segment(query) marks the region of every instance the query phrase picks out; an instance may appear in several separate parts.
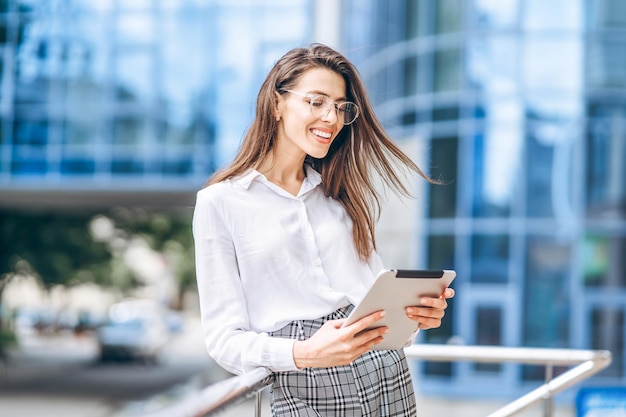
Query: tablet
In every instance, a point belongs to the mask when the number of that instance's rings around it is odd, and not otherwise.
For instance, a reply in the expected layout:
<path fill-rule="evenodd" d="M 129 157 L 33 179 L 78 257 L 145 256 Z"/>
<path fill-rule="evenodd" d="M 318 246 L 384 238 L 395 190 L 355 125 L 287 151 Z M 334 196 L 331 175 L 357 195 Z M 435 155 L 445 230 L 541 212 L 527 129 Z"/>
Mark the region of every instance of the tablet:
<path fill-rule="evenodd" d="M 450 284 L 456 276 L 456 272 L 452 270 L 382 270 L 377 278 L 362 300 L 349 315 L 342 326 L 346 326 L 373 312 L 380 310 L 386 310 L 386 316 L 375 323 L 371 328 L 379 327 L 384 325 L 389 327 L 389 333 L 384 335 L 384 341 L 374 346 L 374 350 L 399 349 L 404 347 L 418 327 L 419 323 L 409 319 L 406 314 L 405 306 L 419 306 L 419 301 L 422 296 L 439 297 Z"/>

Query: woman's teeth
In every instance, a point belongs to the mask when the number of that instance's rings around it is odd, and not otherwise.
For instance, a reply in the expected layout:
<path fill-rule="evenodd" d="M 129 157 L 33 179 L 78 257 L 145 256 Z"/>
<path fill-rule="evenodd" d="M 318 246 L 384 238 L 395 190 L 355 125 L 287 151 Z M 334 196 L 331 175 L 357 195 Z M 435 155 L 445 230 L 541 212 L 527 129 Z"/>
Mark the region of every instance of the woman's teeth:
<path fill-rule="evenodd" d="M 315 135 L 323 138 L 328 139 L 331 137 L 331 133 L 325 132 L 315 129 L 313 129 L 312 132 Z"/>

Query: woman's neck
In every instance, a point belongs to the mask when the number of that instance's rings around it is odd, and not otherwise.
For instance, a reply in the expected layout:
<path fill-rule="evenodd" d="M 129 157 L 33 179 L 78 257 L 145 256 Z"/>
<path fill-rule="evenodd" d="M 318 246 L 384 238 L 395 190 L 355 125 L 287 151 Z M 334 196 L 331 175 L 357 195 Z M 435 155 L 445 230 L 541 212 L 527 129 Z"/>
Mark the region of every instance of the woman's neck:
<path fill-rule="evenodd" d="M 287 161 L 269 157 L 259 165 L 256 169 L 262 174 L 271 182 L 293 195 L 297 195 L 306 176 L 303 165 L 305 161 Z"/>

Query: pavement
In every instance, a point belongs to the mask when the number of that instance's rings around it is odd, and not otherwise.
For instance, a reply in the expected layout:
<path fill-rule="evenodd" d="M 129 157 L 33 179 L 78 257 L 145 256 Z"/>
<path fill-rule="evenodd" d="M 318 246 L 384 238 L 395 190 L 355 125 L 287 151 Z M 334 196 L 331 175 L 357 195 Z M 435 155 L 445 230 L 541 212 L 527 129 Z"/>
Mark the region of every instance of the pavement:
<path fill-rule="evenodd" d="M 113 408 L 106 404 L 95 402 L 90 399 L 81 399 L 74 397 L 70 397 L 56 396 L 52 397 L 14 394 L 0 394 L 0 417 L 41 417 L 45 416 L 66 417 L 110 417 L 115 411 Z"/>
<path fill-rule="evenodd" d="M 191 317 L 183 327 L 184 331 L 172 339 L 161 357 L 161 365 L 157 366 L 113 364 L 101 365 L 97 364 L 98 347 L 94 337 L 76 337 L 70 334 L 40 335 L 33 332 L 21 335 L 19 349 L 12 352 L 7 363 L 0 362 L 0 417 L 115 417 L 128 410 L 139 409 L 142 402 L 172 401 L 172 396 L 182 396 L 184 392 L 195 390 L 199 386 L 216 382 L 229 376 L 216 365 L 207 355 L 203 343 L 199 323 Z M 211 369 L 210 375 L 200 379 L 194 375 L 201 373 Z M 163 391 L 162 395 L 144 394 Z"/>
<path fill-rule="evenodd" d="M 62 337 L 54 338 L 46 338 L 30 335 L 21 340 L 22 344 L 21 349 L 11 355 L 11 362 L 0 366 L 0 381 L 4 386 L 8 380 L 12 384 L 5 390 L 0 391 L 0 417 L 60 416 L 69 417 L 105 417 L 111 414 L 111 407 L 87 398 L 78 398 L 74 395 L 36 395 L 26 392 L 16 392 L 12 390 L 25 381 L 40 381 L 56 372 L 59 367 L 70 366 L 90 359 L 95 353 L 95 345 L 87 340 Z M 30 352 L 38 352 L 47 360 L 41 361 L 30 355 Z"/>
<path fill-rule="evenodd" d="M 212 371 L 201 379 L 197 377 L 192 378 L 186 383 L 173 386 L 166 391 L 140 401 L 130 401 L 122 406 L 92 397 L 84 397 L 70 393 L 48 395 L 40 393 L 32 394 L 10 390 L 0 390 L 0 417 L 140 417 L 144 410 L 156 409 L 161 405 L 170 403 L 209 384 L 223 380 L 231 376 L 210 360 L 206 354 L 201 338 L 202 333 L 196 320 L 192 319 L 184 325 L 186 330 L 172 342 L 166 354 L 166 360 L 182 363 L 188 366 L 201 366 Z M 94 354 L 94 344 L 86 340 L 68 338 L 43 341 L 35 338 L 30 340 L 29 351 L 47 355 L 51 360 L 44 362 L 31 361 L 27 353 L 22 353 L 22 360 L 20 370 L 22 378 L 44 377 L 48 372 L 53 372 L 53 366 L 63 365 L 63 361 L 84 361 Z M 417 398 L 419 417 L 486 417 L 505 405 L 506 401 L 492 400 L 454 399 L 421 395 L 418 391 Z M 255 417 L 255 399 L 249 399 L 226 409 L 219 414 L 222 417 Z M 576 411 L 570 406 L 556 405 L 552 417 L 576 417 Z M 516 417 L 541 417 L 545 416 L 542 404 L 516 415 Z M 267 389 L 262 394 L 261 415 L 265 417 L 271 416 Z M 0 367 L 0 383 L 7 370 Z"/>

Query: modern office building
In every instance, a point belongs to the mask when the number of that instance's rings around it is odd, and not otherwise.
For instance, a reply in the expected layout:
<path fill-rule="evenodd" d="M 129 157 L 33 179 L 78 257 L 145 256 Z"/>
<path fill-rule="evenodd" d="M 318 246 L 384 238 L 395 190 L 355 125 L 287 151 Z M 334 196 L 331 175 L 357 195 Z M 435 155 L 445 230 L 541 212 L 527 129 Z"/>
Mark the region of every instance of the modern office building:
<path fill-rule="evenodd" d="M 448 184 L 428 186 L 422 229 L 424 250 L 416 255 L 417 267 L 457 269 L 456 295 L 446 325 L 422 334 L 422 342 L 611 350 L 614 363 L 589 383 L 605 385 L 623 385 L 626 381 L 625 359 L 626 313 L 626 3 L 619 0 L 409 0 L 371 1 L 347 0 L 343 6 L 342 48 L 363 72 L 380 116 L 401 143 L 417 142 L 424 155 L 416 155 L 432 175 Z M 521 392 L 544 378 L 543 368 L 513 364 L 431 363 L 420 366 L 420 388 L 434 392 L 508 394 Z"/>
<path fill-rule="evenodd" d="M 311 0 L 272 0 L 260 2 L 252 0 L 62 0 L 2 0 L 0 6 L 0 205 L 92 205 L 129 204 L 166 206 L 192 204 L 195 193 L 217 166 L 232 156 L 253 114 L 256 93 L 267 70 L 283 52 L 312 38 Z"/>

